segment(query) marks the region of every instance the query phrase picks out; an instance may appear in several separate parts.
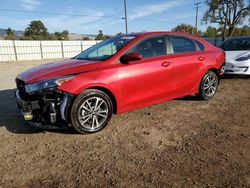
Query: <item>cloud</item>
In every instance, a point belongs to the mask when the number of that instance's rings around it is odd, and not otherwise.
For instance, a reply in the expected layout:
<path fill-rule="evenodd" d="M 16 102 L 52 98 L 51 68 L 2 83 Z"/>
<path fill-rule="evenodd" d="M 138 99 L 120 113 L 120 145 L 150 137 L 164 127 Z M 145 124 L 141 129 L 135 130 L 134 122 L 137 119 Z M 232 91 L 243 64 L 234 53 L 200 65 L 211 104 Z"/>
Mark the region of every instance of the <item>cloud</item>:
<path fill-rule="evenodd" d="M 70 15 L 41 15 L 39 14 L 28 18 L 18 19 L 14 19 L 7 17 L 1 17 L 0 20 L 1 24 L 2 22 L 3 27 L 9 27 L 20 30 L 24 30 L 32 20 L 41 20 L 48 29 L 48 31 L 52 33 L 56 31 L 60 31 L 67 30 L 70 32 L 79 33 L 97 33 L 99 29 L 102 29 L 103 22 L 107 19 L 109 19 L 105 17 L 105 12 L 103 11 L 97 11 L 92 9 L 82 8 L 75 8 L 67 7 L 67 9 L 62 12 Z M 72 16 L 69 14 L 79 13 L 77 12 L 82 12 L 83 15 L 90 15 L 89 17 L 87 16 Z"/>
<path fill-rule="evenodd" d="M 179 5 L 184 5 L 182 4 L 187 3 L 191 0 L 186 0 L 184 3 L 184 0 L 171 0 L 173 1 L 169 1 L 162 3 L 148 4 L 144 6 L 135 7 L 134 10 L 133 10 L 128 13 L 128 17 L 129 21 L 132 21 L 137 19 L 140 18 L 153 15 L 154 14 L 161 13 Z M 109 22 L 109 25 L 114 25 L 125 21 L 122 20 L 117 20 L 117 19 Z M 152 21 L 165 22 L 166 22 L 166 19 L 164 18 L 162 19 L 152 19 Z M 176 20 L 180 15 L 180 18 L 186 18 L 186 15 L 181 16 L 179 13 L 177 17 L 176 15 Z M 149 21 L 151 20 L 147 20 L 145 21 Z M 190 16 L 189 14 L 188 16 Z"/>
<path fill-rule="evenodd" d="M 21 3 L 22 7 L 23 7 L 27 10 L 33 10 L 38 6 L 41 4 L 42 4 L 42 2 L 38 0 L 21 0 Z"/>
<path fill-rule="evenodd" d="M 163 12 L 170 9 L 174 7 L 182 4 L 184 2 L 181 0 L 177 0 L 173 1 L 167 1 L 163 3 L 160 3 L 154 4 L 138 7 L 137 6 L 136 10 L 132 11 L 131 16 L 129 16 L 130 21 L 131 20 L 143 17 L 148 16 L 159 13 Z"/>

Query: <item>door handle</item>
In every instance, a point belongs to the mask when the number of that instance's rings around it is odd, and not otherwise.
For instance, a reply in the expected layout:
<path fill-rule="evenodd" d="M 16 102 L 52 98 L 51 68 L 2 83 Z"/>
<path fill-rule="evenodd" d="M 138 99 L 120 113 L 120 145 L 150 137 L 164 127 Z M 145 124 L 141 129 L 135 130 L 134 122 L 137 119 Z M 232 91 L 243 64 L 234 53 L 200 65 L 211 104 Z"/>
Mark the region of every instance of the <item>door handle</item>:
<path fill-rule="evenodd" d="M 168 61 L 167 62 L 163 62 L 161 65 L 164 67 L 168 67 L 173 63 Z"/>
<path fill-rule="evenodd" d="M 201 56 L 197 59 L 200 61 L 206 60 L 205 59 L 205 57 L 203 56 Z"/>

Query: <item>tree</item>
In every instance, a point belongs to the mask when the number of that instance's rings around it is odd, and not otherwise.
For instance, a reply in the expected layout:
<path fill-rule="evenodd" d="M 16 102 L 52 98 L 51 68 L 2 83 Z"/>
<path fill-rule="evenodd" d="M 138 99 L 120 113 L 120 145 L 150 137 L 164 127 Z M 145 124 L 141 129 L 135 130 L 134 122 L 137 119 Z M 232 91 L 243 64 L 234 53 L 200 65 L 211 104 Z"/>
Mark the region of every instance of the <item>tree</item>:
<path fill-rule="evenodd" d="M 105 35 L 104 37 L 105 39 L 109 39 L 113 37 L 112 35 Z"/>
<path fill-rule="evenodd" d="M 232 36 L 235 30 L 236 26 L 242 24 L 244 20 L 250 13 L 250 1 L 248 0 L 247 6 L 246 4 L 245 6 L 244 0 L 207 0 L 205 1 L 208 7 L 208 9 L 205 13 L 202 20 L 206 22 L 214 23 L 218 23 L 219 24 L 223 27 L 223 31 L 222 34 L 223 40 L 225 39 L 227 27 L 228 27 L 228 32 L 227 36 Z"/>
<path fill-rule="evenodd" d="M 183 23 L 176 26 L 176 27 L 172 29 L 172 31 L 177 32 L 182 32 L 186 33 L 193 34 L 200 36 L 202 35 L 202 32 L 198 30 L 198 32 L 196 28 L 189 24 L 185 24 Z"/>
<path fill-rule="evenodd" d="M 217 37 L 218 33 L 218 30 L 216 28 L 209 26 L 208 25 L 206 32 L 204 34 L 205 37 Z"/>
<path fill-rule="evenodd" d="M 85 36 L 81 39 L 84 40 L 91 40 L 90 37 L 86 36 Z"/>
<path fill-rule="evenodd" d="M 96 40 L 105 40 L 105 37 L 102 30 L 99 30 L 99 32 L 95 39 Z"/>
<path fill-rule="evenodd" d="M 246 25 L 245 25 L 241 28 L 235 28 L 234 36 L 250 36 L 250 27 Z"/>
<path fill-rule="evenodd" d="M 250 36 L 250 26 L 244 25 L 241 29 L 241 36 Z"/>
<path fill-rule="evenodd" d="M 64 32 L 55 32 L 55 39 L 58 40 L 69 40 L 69 32 L 66 30 L 62 31 Z"/>
<path fill-rule="evenodd" d="M 9 28 L 7 30 L 6 28 L 6 33 L 5 40 L 14 40 L 16 38 L 15 33 L 11 30 L 13 29 Z"/>
<path fill-rule="evenodd" d="M 24 38 L 25 39 L 40 40 L 44 40 L 49 39 L 49 34 L 46 27 L 45 26 L 40 20 L 35 21 L 31 21 L 31 22 L 27 28 L 25 29 Z"/>
<path fill-rule="evenodd" d="M 183 23 L 176 26 L 176 27 L 172 29 L 172 31 L 177 32 L 181 32 L 188 33 L 192 34 L 194 29 L 195 28 L 191 25 L 185 24 Z"/>

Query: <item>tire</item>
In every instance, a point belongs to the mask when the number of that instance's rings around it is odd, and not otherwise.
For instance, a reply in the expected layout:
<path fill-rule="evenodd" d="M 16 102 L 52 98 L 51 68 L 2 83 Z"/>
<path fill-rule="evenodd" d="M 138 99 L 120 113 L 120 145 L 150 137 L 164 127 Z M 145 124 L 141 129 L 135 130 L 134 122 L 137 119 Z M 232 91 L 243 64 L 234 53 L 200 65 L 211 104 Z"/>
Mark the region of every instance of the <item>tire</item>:
<path fill-rule="evenodd" d="M 219 81 L 218 75 L 213 71 L 209 70 L 204 76 L 202 79 L 200 86 L 198 95 L 197 95 L 199 99 L 204 100 L 208 100 L 212 99 L 215 95 L 218 89 Z"/>
<path fill-rule="evenodd" d="M 112 116 L 113 111 L 113 107 L 112 102 L 109 96 L 105 93 L 99 90 L 93 89 L 88 89 L 77 96 L 77 97 L 73 103 L 70 113 L 70 119 L 72 126 L 77 132 L 82 133 L 93 133 L 101 130 L 105 128 Z"/>

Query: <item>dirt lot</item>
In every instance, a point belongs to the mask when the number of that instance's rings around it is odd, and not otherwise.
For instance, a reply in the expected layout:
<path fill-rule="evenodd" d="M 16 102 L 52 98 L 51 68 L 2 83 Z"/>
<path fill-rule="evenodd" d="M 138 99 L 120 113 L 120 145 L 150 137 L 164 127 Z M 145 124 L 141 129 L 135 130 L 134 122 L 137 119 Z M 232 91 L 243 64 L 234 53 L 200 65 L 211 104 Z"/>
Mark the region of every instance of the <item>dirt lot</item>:
<path fill-rule="evenodd" d="M 0 187 L 129 187 L 250 187 L 250 78 L 230 78 L 222 79 L 219 90 L 215 98 L 210 101 L 198 101 L 191 97 L 180 99 L 114 116 L 109 126 L 99 133 L 88 135 L 80 135 L 70 131 L 61 131 L 57 132 L 43 131 L 26 125 L 17 109 L 13 95 L 15 85 L 14 80 L 17 73 L 40 62 L 31 63 L 0 63 L 0 174 Z"/>

